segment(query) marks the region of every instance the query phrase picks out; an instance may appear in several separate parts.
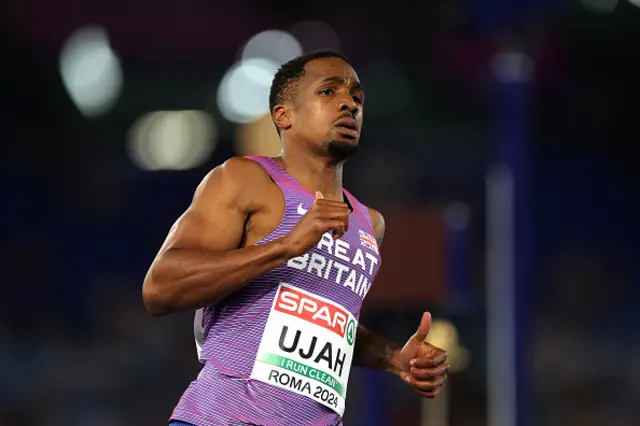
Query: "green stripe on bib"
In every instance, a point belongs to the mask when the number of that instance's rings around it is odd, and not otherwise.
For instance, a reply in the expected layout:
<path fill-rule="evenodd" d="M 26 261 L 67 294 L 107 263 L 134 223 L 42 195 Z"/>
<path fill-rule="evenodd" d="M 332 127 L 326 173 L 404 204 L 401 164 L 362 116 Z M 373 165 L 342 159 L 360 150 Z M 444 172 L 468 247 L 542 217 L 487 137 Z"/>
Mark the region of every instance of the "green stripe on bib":
<path fill-rule="evenodd" d="M 338 394 L 344 398 L 345 394 L 345 389 L 333 376 L 320 370 L 298 362 L 289 358 L 270 353 L 264 353 L 259 356 L 259 361 L 270 365 L 275 366 L 297 373 L 306 377 L 324 384 L 334 389 Z"/>

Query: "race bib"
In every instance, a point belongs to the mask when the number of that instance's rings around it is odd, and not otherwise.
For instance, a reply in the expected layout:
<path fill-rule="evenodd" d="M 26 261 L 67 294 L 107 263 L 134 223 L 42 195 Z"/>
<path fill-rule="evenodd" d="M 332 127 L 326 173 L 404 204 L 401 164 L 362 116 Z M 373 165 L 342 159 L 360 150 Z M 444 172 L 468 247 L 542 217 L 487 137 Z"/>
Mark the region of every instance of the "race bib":
<path fill-rule="evenodd" d="M 306 396 L 317 402 L 330 408 L 342 416 L 344 412 L 347 384 L 354 348 L 357 325 L 355 317 L 340 305 L 327 299 L 281 282 L 278 289 L 263 335 L 250 378 Z"/>

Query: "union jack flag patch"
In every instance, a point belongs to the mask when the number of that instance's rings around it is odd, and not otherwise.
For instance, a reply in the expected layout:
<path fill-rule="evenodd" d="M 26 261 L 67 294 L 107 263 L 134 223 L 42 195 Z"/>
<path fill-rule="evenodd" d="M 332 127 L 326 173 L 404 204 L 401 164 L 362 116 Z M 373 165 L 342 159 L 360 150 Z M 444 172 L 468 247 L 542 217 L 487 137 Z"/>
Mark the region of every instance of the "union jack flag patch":
<path fill-rule="evenodd" d="M 373 251 L 377 254 L 378 254 L 378 246 L 375 238 L 373 237 L 369 234 L 361 230 L 359 230 L 359 231 L 361 246 L 365 246 Z"/>

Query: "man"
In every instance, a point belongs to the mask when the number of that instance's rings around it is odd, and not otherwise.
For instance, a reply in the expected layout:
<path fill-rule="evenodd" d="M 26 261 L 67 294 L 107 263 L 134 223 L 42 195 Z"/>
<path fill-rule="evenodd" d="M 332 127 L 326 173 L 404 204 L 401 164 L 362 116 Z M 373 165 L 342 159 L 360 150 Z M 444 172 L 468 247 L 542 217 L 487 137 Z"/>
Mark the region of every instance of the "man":
<path fill-rule="evenodd" d="M 283 65 L 272 82 L 269 108 L 282 141 L 282 154 L 275 158 L 260 157 L 232 158 L 209 173 L 197 189 L 192 204 L 172 228 L 150 269 L 143 285 L 144 302 L 151 315 L 162 315 L 181 310 L 197 309 L 195 327 L 199 358 L 204 365 L 198 377 L 184 393 L 171 418 L 173 424 L 214 425 L 341 425 L 349 371 L 352 364 L 386 371 L 399 376 L 425 397 L 436 397 L 446 378 L 445 352 L 424 342 L 432 320 L 426 312 L 416 332 L 402 349 L 357 325 L 363 300 L 380 266 L 379 249 L 386 229 L 382 214 L 365 206 L 342 187 L 342 164 L 357 150 L 363 118 L 364 90 L 348 60 L 336 52 L 322 51 L 299 57 Z"/>

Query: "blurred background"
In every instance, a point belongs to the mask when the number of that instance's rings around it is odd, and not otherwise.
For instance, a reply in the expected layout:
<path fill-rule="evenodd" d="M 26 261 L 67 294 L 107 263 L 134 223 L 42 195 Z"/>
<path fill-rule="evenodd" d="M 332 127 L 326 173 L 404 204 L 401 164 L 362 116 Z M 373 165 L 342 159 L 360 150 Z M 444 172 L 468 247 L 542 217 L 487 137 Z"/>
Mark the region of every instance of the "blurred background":
<path fill-rule="evenodd" d="M 346 425 L 513 426 L 627 426 L 640 425 L 640 312 L 636 307 L 640 277 L 638 205 L 637 119 L 640 94 L 640 9 L 638 0 L 438 0 L 416 3 L 251 1 L 59 1 L 11 0 L 2 3 L 1 54 L 4 58 L 0 155 L 1 280 L 0 319 L 0 426 L 66 426 L 165 425 L 180 395 L 199 371 L 190 312 L 157 319 L 145 314 L 140 293 L 143 277 L 172 223 L 188 205 L 196 185 L 209 170 L 233 155 L 278 153 L 278 141 L 267 112 L 267 94 L 275 69 L 288 59 L 317 48 L 335 48 L 350 57 L 368 93 L 361 150 L 346 166 L 346 187 L 367 204 L 382 211 L 387 221 L 382 270 L 366 301 L 362 324 L 401 344 L 416 330 L 422 312 L 429 308 L 436 318 L 431 340 L 448 348 L 455 371 L 442 398 L 427 402 L 398 380 L 374 372 L 352 369 L 345 419 Z"/>

